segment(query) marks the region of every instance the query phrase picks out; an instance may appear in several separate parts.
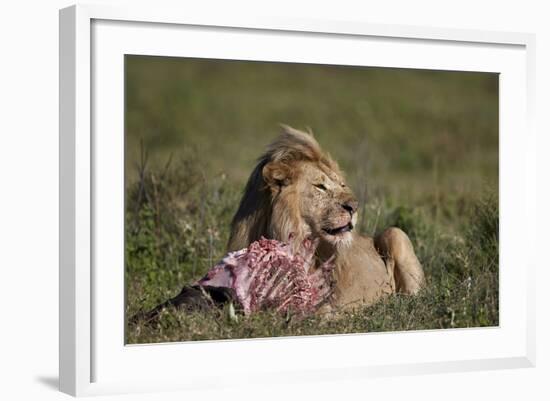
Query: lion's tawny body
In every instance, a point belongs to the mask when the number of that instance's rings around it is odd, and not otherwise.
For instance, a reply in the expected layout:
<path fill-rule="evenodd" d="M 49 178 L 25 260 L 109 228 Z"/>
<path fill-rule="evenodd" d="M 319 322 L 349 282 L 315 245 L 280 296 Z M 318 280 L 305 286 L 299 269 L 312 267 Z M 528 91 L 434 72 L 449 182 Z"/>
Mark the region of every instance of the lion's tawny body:
<path fill-rule="evenodd" d="M 233 219 L 227 251 L 242 249 L 262 236 L 283 241 L 291 237 L 298 245 L 305 237 L 320 238 L 318 254 L 319 263 L 334 255 L 336 267 L 334 271 L 335 289 L 331 304 L 333 308 L 347 308 L 374 303 L 382 297 L 397 292 L 416 294 L 424 283 L 424 274 L 408 236 L 399 228 L 388 228 L 374 239 L 360 235 L 354 230 L 357 219 L 357 201 L 345 181 L 337 163 L 321 150 L 319 145 L 312 135 L 283 125 L 283 132 L 260 158 L 248 181 L 238 210 Z"/>

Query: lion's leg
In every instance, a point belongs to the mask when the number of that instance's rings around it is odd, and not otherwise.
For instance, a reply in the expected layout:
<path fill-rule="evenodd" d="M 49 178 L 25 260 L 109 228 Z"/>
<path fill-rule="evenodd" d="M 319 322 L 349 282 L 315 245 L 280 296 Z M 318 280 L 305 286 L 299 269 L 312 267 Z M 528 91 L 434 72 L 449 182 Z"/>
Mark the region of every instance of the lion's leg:
<path fill-rule="evenodd" d="M 375 237 L 375 245 L 378 251 L 384 259 L 390 276 L 395 281 L 395 290 L 400 293 L 411 294 L 416 294 L 422 287 L 425 281 L 423 269 L 416 255 L 412 244 L 408 236 L 400 228 L 392 227 L 387 229 Z"/>

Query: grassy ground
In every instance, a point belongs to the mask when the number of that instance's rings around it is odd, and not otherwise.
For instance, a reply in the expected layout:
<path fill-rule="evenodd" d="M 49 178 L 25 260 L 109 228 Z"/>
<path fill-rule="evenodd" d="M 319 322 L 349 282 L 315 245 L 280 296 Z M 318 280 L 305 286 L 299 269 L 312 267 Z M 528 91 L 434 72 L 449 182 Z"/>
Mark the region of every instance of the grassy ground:
<path fill-rule="evenodd" d="M 491 74 L 238 62 L 218 62 L 131 56 L 126 59 L 126 262 L 127 317 L 176 295 L 184 284 L 199 277 L 224 254 L 230 221 L 247 178 L 264 146 L 277 135 L 279 121 L 301 128 L 311 127 L 322 146 L 339 162 L 361 203 L 360 230 L 369 236 L 392 224 L 401 227 L 410 235 L 426 272 L 428 287 L 417 297 L 394 296 L 362 310 L 340 314 L 332 319 L 312 318 L 300 321 L 291 320 L 267 312 L 232 322 L 224 310 L 203 314 L 186 314 L 166 310 L 157 325 L 148 326 L 140 322 L 127 326 L 126 339 L 128 343 L 312 334 L 487 326 L 498 325 L 498 76 Z"/>

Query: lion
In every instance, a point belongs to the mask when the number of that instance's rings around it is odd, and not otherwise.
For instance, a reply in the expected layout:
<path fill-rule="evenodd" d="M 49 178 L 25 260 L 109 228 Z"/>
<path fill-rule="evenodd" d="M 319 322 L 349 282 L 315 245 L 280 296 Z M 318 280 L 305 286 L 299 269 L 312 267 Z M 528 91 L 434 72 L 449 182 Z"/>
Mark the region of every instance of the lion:
<path fill-rule="evenodd" d="M 371 305 L 385 296 L 397 293 L 416 295 L 425 284 L 424 272 L 408 236 L 400 228 L 390 227 L 373 238 L 359 234 L 356 229 L 359 203 L 348 186 L 338 165 L 327 153 L 323 152 L 312 134 L 282 124 L 282 133 L 267 149 L 259 159 L 249 178 L 237 211 L 232 220 L 227 248 L 227 252 L 240 250 L 263 237 L 289 243 L 296 251 L 307 238 L 318 244 L 315 253 L 315 261 L 317 268 L 329 261 L 333 266 L 333 291 L 329 299 L 317 312 L 329 313 L 364 305 Z M 189 309 L 207 309 L 211 304 L 222 305 L 233 300 L 234 295 L 226 288 L 196 286 L 185 286 L 177 296 L 159 305 L 149 312 L 137 315 L 132 320 L 140 319 L 153 320 L 166 307 L 185 307 Z"/>
<path fill-rule="evenodd" d="M 316 255 L 319 264 L 335 256 L 334 283 L 334 292 L 329 303 L 322 310 L 327 311 L 372 304 L 385 296 L 397 293 L 416 295 L 425 283 L 424 273 L 408 235 L 398 228 L 392 226 L 373 238 L 362 235 L 357 232 L 358 201 L 348 186 L 338 165 L 329 155 L 323 151 L 311 132 L 307 133 L 282 124 L 282 133 L 267 149 L 259 159 L 247 182 L 239 207 L 232 221 L 227 251 L 238 250 L 263 237 L 284 241 L 291 240 L 291 245 L 298 246 L 306 238 L 320 239 Z"/>

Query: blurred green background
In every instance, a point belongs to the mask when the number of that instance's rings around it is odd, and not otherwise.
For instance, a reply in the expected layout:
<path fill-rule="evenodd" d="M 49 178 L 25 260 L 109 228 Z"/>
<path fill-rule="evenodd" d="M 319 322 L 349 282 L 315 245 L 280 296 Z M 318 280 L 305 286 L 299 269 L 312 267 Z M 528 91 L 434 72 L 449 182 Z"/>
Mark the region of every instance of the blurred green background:
<path fill-rule="evenodd" d="M 267 144 L 280 133 L 279 122 L 301 129 L 311 128 L 322 147 L 338 161 L 360 202 L 359 231 L 370 236 L 391 225 L 400 226 L 410 235 L 430 283 L 423 297 L 405 301 L 396 297 L 353 318 L 343 318 L 342 322 L 322 329 L 323 322 L 314 322 L 308 326 L 282 327 L 271 319 L 237 326 L 219 326 L 217 317 L 198 317 L 195 321 L 176 312 L 158 328 L 131 325 L 126 333 L 128 342 L 147 342 L 311 333 L 482 326 L 498 324 L 498 74 L 441 71 L 135 56 L 125 56 L 126 281 L 127 285 L 127 315 L 147 309 L 177 294 L 183 285 L 198 278 L 224 254 L 230 221 L 237 208 L 245 182 Z"/>
<path fill-rule="evenodd" d="M 438 195 L 442 187 L 459 195 L 478 191 L 484 184 L 497 185 L 498 173 L 498 74 L 295 64 L 132 56 L 126 56 L 126 163 L 128 180 L 135 179 L 135 165 L 139 159 L 140 140 L 148 150 L 153 163 L 164 163 L 171 153 L 177 155 L 190 151 L 202 155 L 207 174 L 226 174 L 228 179 L 242 185 L 265 147 L 279 132 L 278 123 L 285 123 L 300 129 L 311 128 L 323 148 L 331 153 L 347 174 L 350 185 L 361 193 L 363 185 L 376 193 L 391 194 L 409 202 Z"/>

